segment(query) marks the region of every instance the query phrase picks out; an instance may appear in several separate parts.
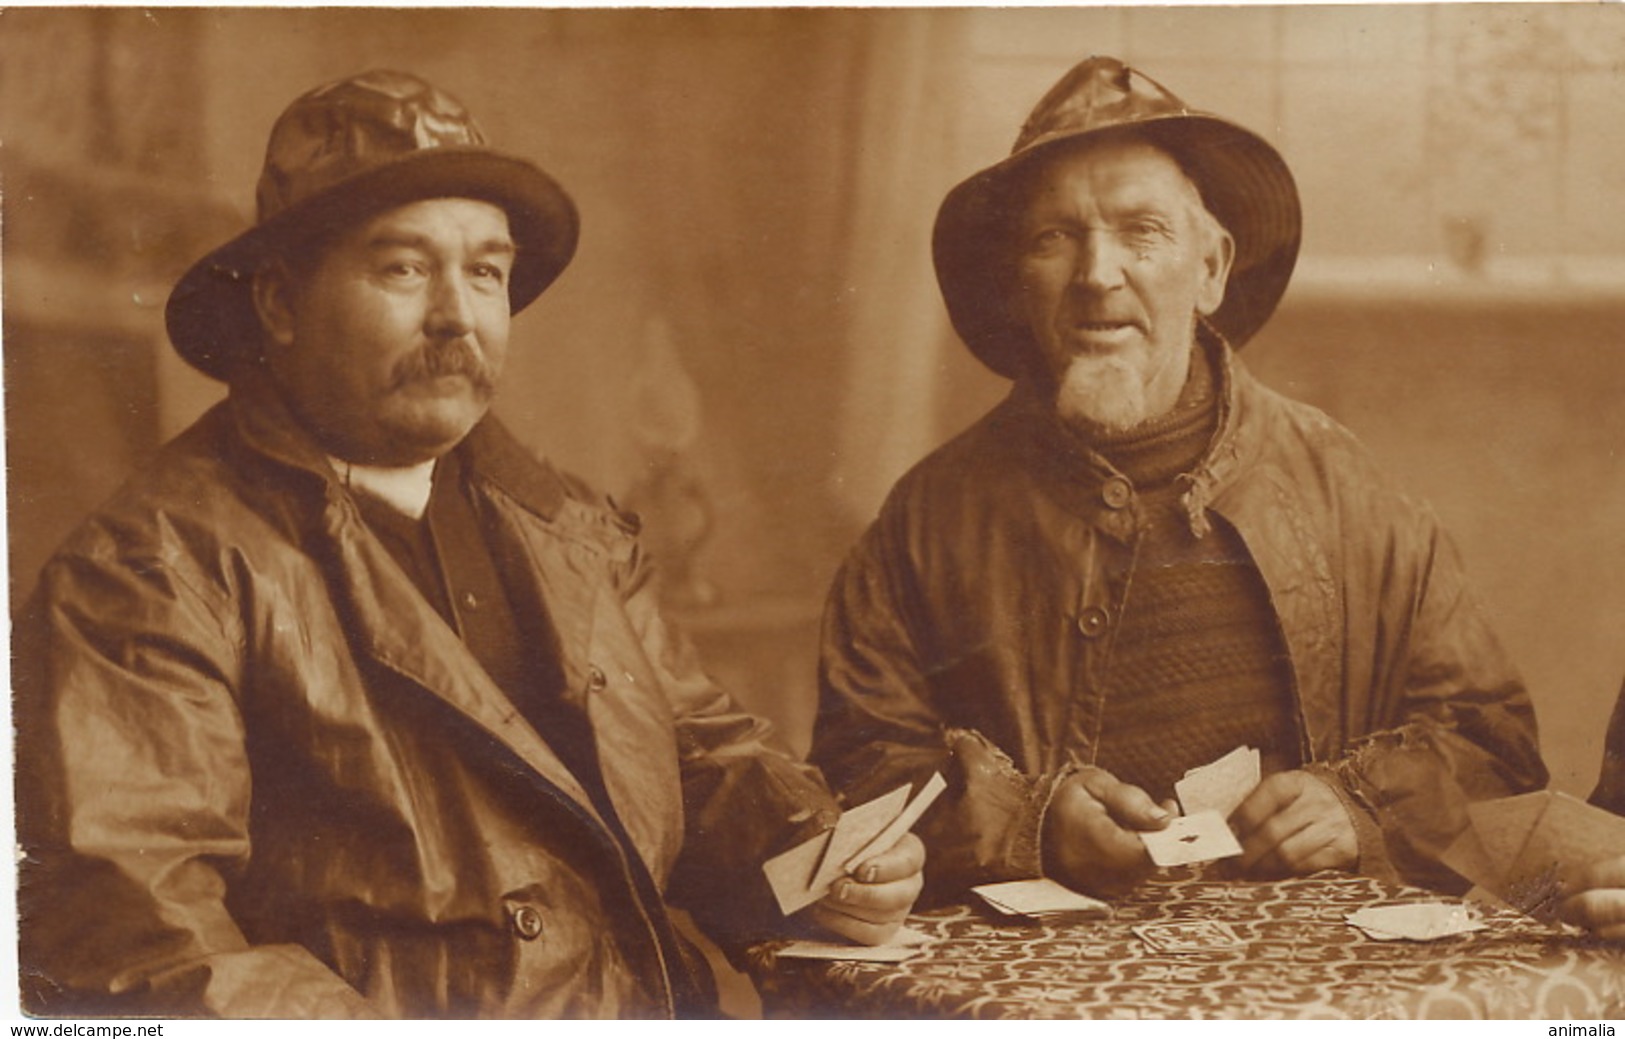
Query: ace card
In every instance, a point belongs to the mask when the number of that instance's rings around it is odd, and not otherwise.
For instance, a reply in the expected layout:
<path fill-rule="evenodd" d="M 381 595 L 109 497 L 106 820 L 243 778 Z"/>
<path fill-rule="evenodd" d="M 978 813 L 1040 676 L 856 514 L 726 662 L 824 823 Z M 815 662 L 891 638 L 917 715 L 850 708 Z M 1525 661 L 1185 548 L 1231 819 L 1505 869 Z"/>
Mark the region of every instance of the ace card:
<path fill-rule="evenodd" d="M 1191 815 L 1175 817 L 1162 831 L 1144 831 L 1139 834 L 1153 862 L 1160 867 L 1184 865 L 1240 855 L 1242 850 L 1222 815 L 1212 809 Z"/>

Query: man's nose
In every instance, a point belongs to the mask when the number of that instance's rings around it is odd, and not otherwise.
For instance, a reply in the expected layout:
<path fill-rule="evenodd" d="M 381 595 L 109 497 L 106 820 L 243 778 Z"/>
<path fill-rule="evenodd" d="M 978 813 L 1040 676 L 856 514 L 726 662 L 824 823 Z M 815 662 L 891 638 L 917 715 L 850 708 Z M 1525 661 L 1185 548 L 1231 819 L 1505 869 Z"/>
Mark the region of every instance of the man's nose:
<path fill-rule="evenodd" d="M 426 329 L 433 337 L 456 338 L 467 335 L 473 330 L 474 320 L 470 286 L 466 278 L 455 272 L 447 272 L 436 277 L 431 288 L 431 298 L 426 320 Z"/>
<path fill-rule="evenodd" d="M 1110 232 L 1098 230 L 1091 230 L 1082 235 L 1076 255 L 1074 277 L 1076 282 L 1082 287 L 1099 292 L 1109 291 L 1123 285 L 1124 259 L 1122 243 Z"/>

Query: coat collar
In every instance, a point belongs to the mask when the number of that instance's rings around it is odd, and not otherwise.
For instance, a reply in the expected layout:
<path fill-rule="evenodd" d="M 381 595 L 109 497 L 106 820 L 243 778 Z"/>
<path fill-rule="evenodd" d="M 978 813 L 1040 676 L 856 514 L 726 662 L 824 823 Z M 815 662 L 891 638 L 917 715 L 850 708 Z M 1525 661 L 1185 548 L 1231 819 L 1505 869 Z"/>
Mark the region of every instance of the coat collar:
<path fill-rule="evenodd" d="M 1045 481 L 1057 498 L 1075 509 L 1091 514 L 1100 530 L 1124 542 L 1131 540 L 1138 525 L 1135 510 L 1100 509 L 1093 489 L 1121 473 L 1056 415 L 1054 407 L 1030 381 L 1018 381 L 1007 398 L 991 416 L 998 436 L 1018 445 L 1034 471 L 1044 474 Z M 1201 461 L 1191 472 L 1178 478 L 1185 488 L 1180 497 L 1194 535 L 1202 537 L 1212 528 L 1205 513 L 1213 498 L 1234 473 L 1241 457 L 1237 402 L 1241 371 L 1235 362 L 1234 351 L 1218 332 L 1204 322 L 1197 324 L 1197 346 L 1213 372 L 1218 415 L 1215 434 Z"/>
<path fill-rule="evenodd" d="M 266 374 L 256 371 L 233 383 L 229 402 L 238 432 L 250 452 L 305 477 L 313 494 L 309 505 L 294 505 L 303 513 L 309 550 L 320 559 L 354 649 L 417 684 L 481 727 L 571 800 L 579 810 L 608 832 L 585 790 L 546 743 L 522 717 L 371 532 L 320 447 L 296 419 Z M 565 505 L 566 485 L 556 472 L 527 453 L 497 419 L 487 416 L 456 449 L 479 476 L 501 487 L 512 501 L 544 519 L 551 519 Z"/>
<path fill-rule="evenodd" d="M 342 482 L 311 434 L 300 424 L 264 369 L 254 368 L 231 385 L 230 400 L 238 432 L 252 450 L 278 464 L 307 475 L 324 489 L 327 500 L 344 494 Z M 510 498 L 545 520 L 555 517 L 568 495 L 565 481 L 551 466 L 528 452 L 498 418 L 488 413 L 455 449 L 472 471 L 501 488 Z"/>

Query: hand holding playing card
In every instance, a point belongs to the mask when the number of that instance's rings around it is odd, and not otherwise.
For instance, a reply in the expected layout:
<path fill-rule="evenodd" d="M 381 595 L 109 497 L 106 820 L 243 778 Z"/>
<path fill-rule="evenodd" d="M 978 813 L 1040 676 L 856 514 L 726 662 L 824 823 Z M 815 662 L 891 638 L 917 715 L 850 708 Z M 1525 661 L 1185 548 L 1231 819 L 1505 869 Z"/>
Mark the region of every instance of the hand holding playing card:
<path fill-rule="evenodd" d="M 1139 832 L 1164 829 L 1174 816 L 1167 808 L 1157 805 L 1143 789 L 1121 781 L 1103 769 L 1088 767 L 1067 779 L 1056 792 L 1043 819 L 1044 874 L 1070 887 L 1099 897 L 1125 893 L 1155 870 Z"/>
<path fill-rule="evenodd" d="M 1616 941 L 1625 941 L 1625 855 L 1599 861 L 1581 869 L 1566 887 L 1566 896 L 1559 907 L 1560 918 L 1564 921 L 1594 932 L 1600 937 Z"/>
<path fill-rule="evenodd" d="M 906 833 L 889 848 L 858 863 L 850 876 L 836 880 L 829 893 L 811 908 L 808 915 L 820 926 L 858 943 L 869 945 L 883 945 L 898 932 L 922 889 L 925 854 L 923 843 L 913 833 Z"/>
<path fill-rule="evenodd" d="M 1303 770 L 1274 773 L 1263 780 L 1234 812 L 1229 821 L 1242 846 L 1240 869 L 1248 875 L 1262 877 L 1303 875 L 1324 869 L 1353 867 L 1358 861 L 1358 845 L 1353 824 L 1338 794 L 1323 780 Z"/>
<path fill-rule="evenodd" d="M 763 871 L 783 912 L 787 917 L 813 907 L 809 916 L 822 927 L 862 944 L 878 945 L 893 939 L 923 887 L 924 844 L 908 832 L 947 786 L 938 773 L 912 794 L 908 784 L 843 813 L 834 827 L 764 862 Z"/>

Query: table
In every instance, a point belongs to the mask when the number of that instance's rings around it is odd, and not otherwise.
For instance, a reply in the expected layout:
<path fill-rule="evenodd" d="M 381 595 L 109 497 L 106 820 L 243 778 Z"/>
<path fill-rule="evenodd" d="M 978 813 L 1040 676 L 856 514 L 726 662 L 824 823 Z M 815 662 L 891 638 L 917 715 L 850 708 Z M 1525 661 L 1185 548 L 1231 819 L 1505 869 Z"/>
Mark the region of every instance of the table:
<path fill-rule="evenodd" d="M 1625 1016 L 1625 948 L 1536 923 L 1510 910 L 1484 907 L 1486 929 L 1433 942 L 1375 941 L 1345 922 L 1345 915 L 1366 906 L 1441 899 L 1441 895 L 1334 872 L 1275 882 L 1237 881 L 1189 868 L 1163 874 L 1116 902 L 1111 918 L 1057 923 L 1020 923 L 968 904 L 915 915 L 909 925 L 936 938 L 918 957 L 896 964 L 793 960 L 774 956 L 777 945 L 758 947 L 749 957 L 767 1017 L 880 1018 L 1466 1018 L 1598 1020 Z M 1208 918 L 1228 923 L 1244 941 L 1237 948 L 1180 954 L 1155 953 L 1130 930 L 1135 924 Z"/>

